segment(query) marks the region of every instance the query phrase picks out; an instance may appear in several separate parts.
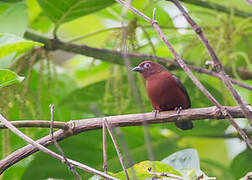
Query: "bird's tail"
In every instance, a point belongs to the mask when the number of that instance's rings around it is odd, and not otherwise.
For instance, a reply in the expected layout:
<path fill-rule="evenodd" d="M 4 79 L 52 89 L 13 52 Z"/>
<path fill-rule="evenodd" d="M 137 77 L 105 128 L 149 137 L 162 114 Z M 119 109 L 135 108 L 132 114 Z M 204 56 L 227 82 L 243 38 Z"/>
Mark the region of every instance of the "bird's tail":
<path fill-rule="evenodd" d="M 176 122 L 175 123 L 176 127 L 177 127 L 183 130 L 189 130 L 193 128 L 193 124 L 192 121 L 185 121 L 183 122 L 179 121 L 181 122 L 178 121 Z"/>

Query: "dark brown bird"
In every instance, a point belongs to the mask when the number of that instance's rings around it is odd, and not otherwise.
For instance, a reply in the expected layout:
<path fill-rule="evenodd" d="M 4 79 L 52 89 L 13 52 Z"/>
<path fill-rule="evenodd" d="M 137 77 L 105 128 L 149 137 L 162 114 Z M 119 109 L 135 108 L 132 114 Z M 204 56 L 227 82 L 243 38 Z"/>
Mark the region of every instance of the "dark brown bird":
<path fill-rule="evenodd" d="M 181 82 L 176 76 L 172 74 L 163 66 L 159 64 L 155 63 L 151 61 L 145 61 L 141 63 L 136 67 L 131 70 L 133 71 L 140 72 L 143 76 L 146 81 L 146 85 L 147 91 L 151 101 L 153 108 L 158 111 L 164 111 L 182 109 L 186 109 L 191 107 L 190 99 L 187 92 L 185 88 Z M 175 122 L 176 126 L 183 130 L 192 129 L 193 125 L 191 121 L 186 121 L 184 122 Z"/>

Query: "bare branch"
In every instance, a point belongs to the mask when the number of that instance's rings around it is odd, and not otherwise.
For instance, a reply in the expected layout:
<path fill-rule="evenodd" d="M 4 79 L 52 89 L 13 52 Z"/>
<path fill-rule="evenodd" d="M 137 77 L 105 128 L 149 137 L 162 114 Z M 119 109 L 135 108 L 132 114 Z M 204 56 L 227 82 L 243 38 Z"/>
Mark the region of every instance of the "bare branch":
<path fill-rule="evenodd" d="M 38 149 L 47 154 L 61 161 L 62 163 L 64 160 L 64 158 L 56 153 L 44 147 L 44 146 L 33 140 L 24 134 L 20 131 L 14 126 L 10 123 L 0 114 L 0 121 L 9 129 L 15 134 L 25 141 L 32 145 L 34 148 Z M 113 180 L 117 180 L 117 178 L 115 178 L 97 170 L 85 165 L 73 160 L 69 159 L 66 160 L 76 167 L 77 167 L 90 173 L 98 175 L 105 178 Z M 2 174 L 3 170 L 4 169 L 0 168 L 0 174 Z M 1 160 L 0 163 L 1 165 L 1 162 L 4 160 Z"/>
<path fill-rule="evenodd" d="M 55 50 L 64 50 L 64 51 L 76 53 L 84 55 L 105 61 L 112 63 L 119 64 L 124 64 L 124 60 L 123 59 L 125 55 L 121 52 L 113 50 L 95 48 L 84 45 L 80 45 L 64 42 L 58 39 L 51 39 L 42 35 L 39 35 L 38 33 L 28 30 L 30 31 L 26 31 L 25 37 L 29 39 L 43 43 L 45 48 L 52 51 Z M 164 58 L 152 55 L 145 54 L 131 53 L 127 53 L 127 55 L 130 59 L 131 65 L 137 65 L 144 60 L 157 60 L 161 62 L 167 63 L 173 66 L 178 68 L 180 67 L 178 63 L 174 62 L 172 59 Z M 241 76 L 241 78 L 246 79 L 251 79 L 252 77 L 252 73 L 241 68 L 238 68 L 238 71 Z M 250 91 L 252 88 L 252 86 L 247 85 L 244 83 L 239 83 L 239 81 L 229 78 L 231 79 L 233 83 L 235 83 L 240 86 L 245 88 L 249 87 Z M 198 69 L 205 69 L 200 71 L 203 73 L 207 74 L 211 76 L 214 76 L 213 74 L 208 72 L 209 70 L 203 68 L 195 67 L 191 70 Z M 231 73 L 230 69 L 229 72 Z"/>
<path fill-rule="evenodd" d="M 252 6 L 252 0 L 244 0 L 251 6 Z"/>
<path fill-rule="evenodd" d="M 103 131 L 103 163 L 104 173 L 106 173 L 107 175 L 108 171 L 107 156 L 107 150 L 106 135 L 106 126 L 104 121 L 103 123 L 103 127 L 102 125 L 103 129 L 102 127 Z"/>
<path fill-rule="evenodd" d="M 35 127 L 46 128 L 50 128 L 51 123 L 50 121 L 40 120 L 22 120 L 18 121 L 11 121 L 10 123 L 16 127 L 20 128 L 27 127 L 25 128 L 30 127 Z M 64 122 L 54 121 L 53 126 L 53 128 L 55 128 L 67 130 L 71 127 L 69 125 L 67 122 Z M 0 129 L 6 129 L 7 127 L 3 124 L 0 123 Z"/>
<path fill-rule="evenodd" d="M 250 148 L 252 149 L 252 142 L 246 134 L 236 123 L 233 119 L 230 113 L 224 108 L 221 105 L 209 92 L 202 84 L 193 74 L 191 71 L 178 54 L 165 36 L 164 34 L 158 25 L 157 21 L 154 19 L 151 19 L 130 5 L 121 0 L 114 0 L 116 1 L 124 6 L 128 8 L 143 18 L 151 24 L 155 29 L 165 43 L 166 45 L 172 53 L 175 59 L 179 64 L 180 66 L 191 79 L 196 86 L 205 94 L 208 98 L 221 112 L 224 116 L 227 116 L 230 122 L 241 136 Z M 155 10 L 154 8 L 153 14 L 153 18 L 155 17 Z M 243 111 L 244 113 L 244 108 L 242 107 L 241 107 Z M 221 80 L 226 80 L 226 78 L 225 78 Z M 213 55 L 217 56 L 215 54 L 211 54 Z M 178 1 L 176 0 L 171 0 L 174 1 Z M 246 106 L 245 109 L 247 110 Z M 248 113 L 250 114 L 249 110 Z M 247 114 L 244 115 L 247 116 Z M 224 71 L 219 71 L 222 72 Z"/>
<path fill-rule="evenodd" d="M 124 164 L 122 155 L 118 145 L 118 143 L 115 138 L 111 127 L 110 126 L 106 118 L 104 118 L 104 122 L 107 128 L 113 143 L 115 148 L 120 162 L 124 172 L 127 179 L 128 180 L 130 180 L 129 177 L 127 170 Z"/>
<path fill-rule="evenodd" d="M 80 180 L 82 179 L 78 173 L 75 169 L 73 165 L 70 164 L 65 155 L 62 149 L 59 145 L 57 141 L 54 137 L 53 135 L 54 131 L 53 133 L 54 116 L 54 104 L 50 104 L 51 119 L 50 132 L 51 138 L 53 141 L 57 149 L 60 153 L 61 155 L 64 159 L 63 163 L 65 163 L 68 167 L 69 169 L 73 174 L 76 178 L 76 179 Z"/>
<path fill-rule="evenodd" d="M 123 55 L 124 53 L 123 59 L 127 70 L 128 80 L 130 84 L 139 109 L 141 113 L 145 112 L 143 102 L 138 88 L 136 84 L 135 79 L 131 70 L 132 68 L 130 59 L 128 55 L 127 49 L 127 45 L 126 38 L 127 34 L 126 29 L 123 29 L 122 32 L 123 50 L 122 48 Z M 154 156 L 151 145 L 151 139 L 147 123 L 144 120 L 143 124 L 144 138 L 146 145 L 147 150 L 149 159 L 153 161 L 154 161 Z M 128 10 L 125 6 L 122 11 L 122 17 L 125 18 L 125 15 Z M 129 4 L 131 3 L 131 0 L 126 0 L 126 3 Z M 124 26 L 124 18 L 122 21 L 122 26 Z"/>
<path fill-rule="evenodd" d="M 109 116 L 105 118 L 110 122 L 110 125 L 114 127 L 135 126 L 141 126 L 144 120 L 149 124 L 166 123 L 177 122 L 179 117 L 179 121 L 201 120 L 206 119 L 225 119 L 226 117 L 222 115 L 218 109 L 214 105 L 214 107 L 203 108 L 182 110 L 179 115 L 175 111 L 171 111 L 158 113 L 156 117 L 151 113 L 145 113 L 114 116 Z M 68 138 L 70 136 L 86 131 L 92 130 L 101 129 L 103 124 L 104 118 L 90 118 L 92 119 L 87 119 L 70 121 L 68 124 L 70 128 L 67 132 L 61 129 L 55 132 L 54 133 L 54 138 L 58 141 Z M 19 149 L 6 157 L 0 161 L 0 174 L 4 172 L 8 168 L 14 164 L 18 162 L 24 158 L 38 151 L 38 148 L 31 145 L 28 145 Z M 226 105 L 225 109 L 230 113 L 233 118 L 245 118 L 239 107 L 227 107 Z M 51 136 L 46 136 L 36 141 L 36 142 L 44 146 L 48 146 L 53 144 Z M 252 107 L 248 106 L 251 112 L 252 112 Z M 230 137 L 233 138 L 233 136 Z"/>
<path fill-rule="evenodd" d="M 180 3 L 178 0 L 167 0 L 173 2 L 183 15 L 192 28 L 196 33 L 199 37 L 205 46 L 209 53 L 213 61 L 215 70 L 217 71 L 220 76 L 221 79 L 229 90 L 238 104 L 239 104 L 244 114 L 249 121 L 251 126 L 252 126 L 252 115 L 246 107 L 245 103 L 240 96 L 233 86 L 230 80 L 227 76 L 225 72 L 221 62 L 214 51 L 208 40 L 206 36 L 202 30 L 189 15 L 184 8 Z"/>

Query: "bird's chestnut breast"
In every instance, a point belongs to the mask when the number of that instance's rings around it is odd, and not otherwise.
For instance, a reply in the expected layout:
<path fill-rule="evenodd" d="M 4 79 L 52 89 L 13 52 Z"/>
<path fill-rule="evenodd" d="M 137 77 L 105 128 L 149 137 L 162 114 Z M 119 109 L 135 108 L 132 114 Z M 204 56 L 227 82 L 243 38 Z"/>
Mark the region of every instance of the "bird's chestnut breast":
<path fill-rule="evenodd" d="M 162 71 L 162 72 L 152 75 L 146 79 L 146 85 L 147 91 L 154 109 L 162 111 L 170 110 L 174 110 L 177 107 L 181 106 L 183 109 L 188 108 L 188 101 L 186 96 L 179 87 L 176 81 L 168 71 Z"/>

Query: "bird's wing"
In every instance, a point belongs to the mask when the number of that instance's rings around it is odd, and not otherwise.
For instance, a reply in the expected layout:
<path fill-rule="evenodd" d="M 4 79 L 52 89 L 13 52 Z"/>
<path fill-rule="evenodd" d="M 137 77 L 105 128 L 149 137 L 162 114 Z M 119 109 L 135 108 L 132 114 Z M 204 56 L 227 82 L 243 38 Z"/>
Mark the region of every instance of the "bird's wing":
<path fill-rule="evenodd" d="M 176 80 L 176 84 L 177 83 L 179 87 L 183 92 L 186 96 L 189 103 L 189 109 L 191 106 L 191 102 L 188 94 L 184 86 L 181 82 L 176 76 L 172 74 L 172 77 Z"/>

